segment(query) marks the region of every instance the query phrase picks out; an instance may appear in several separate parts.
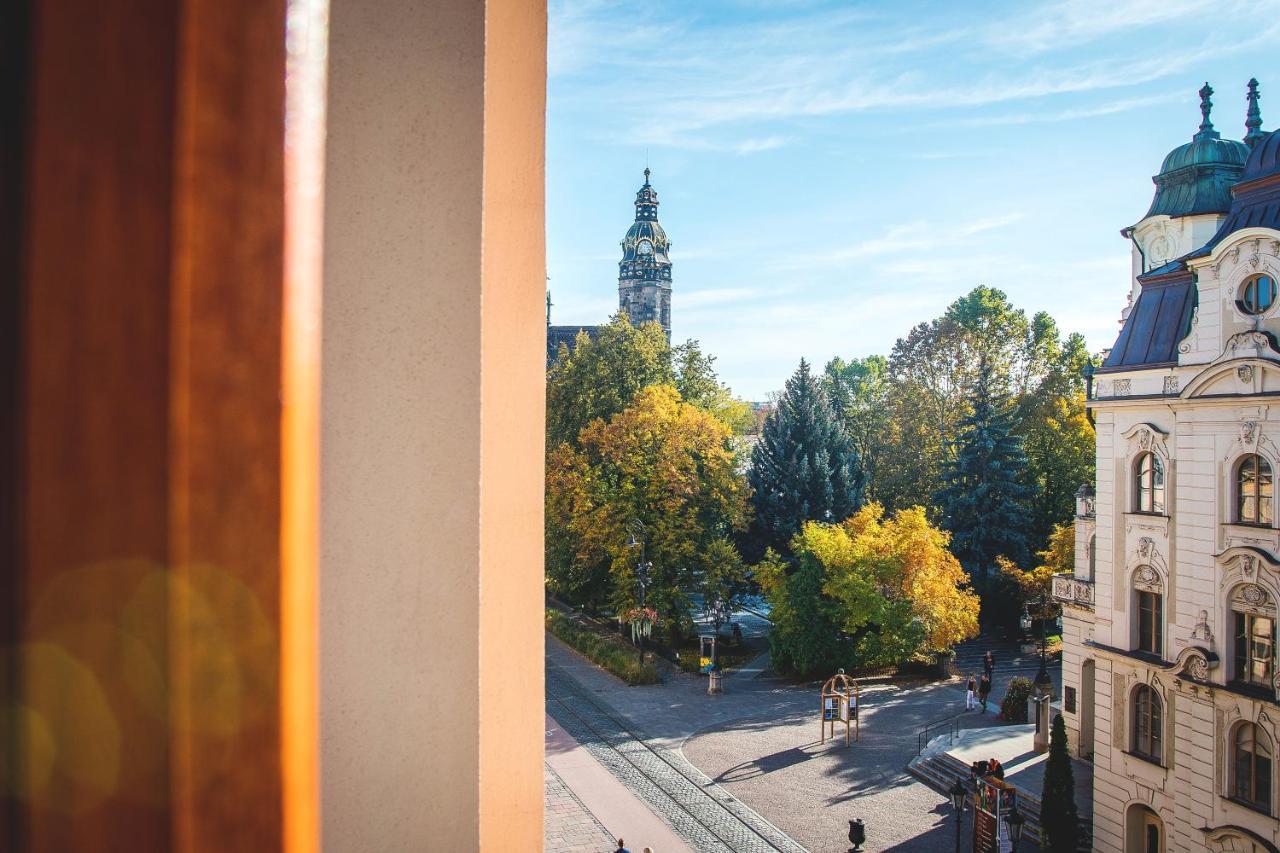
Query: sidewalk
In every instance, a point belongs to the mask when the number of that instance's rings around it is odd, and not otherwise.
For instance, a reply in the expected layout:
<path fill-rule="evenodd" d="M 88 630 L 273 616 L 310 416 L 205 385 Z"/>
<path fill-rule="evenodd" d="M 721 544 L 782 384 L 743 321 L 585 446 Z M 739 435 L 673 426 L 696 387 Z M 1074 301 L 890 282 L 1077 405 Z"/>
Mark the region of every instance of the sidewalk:
<path fill-rule="evenodd" d="M 545 849 L 548 853 L 589 853 L 594 850 L 611 853 L 617 838 L 624 839 L 629 849 L 638 853 L 648 846 L 656 853 L 692 853 L 692 849 L 611 773 L 602 766 L 548 715 L 546 719 L 545 763 L 567 791 L 560 792 L 551 781 L 547 786 L 548 797 Z M 586 821 L 582 811 L 592 819 Z M 590 830 L 593 823 L 597 832 Z M 581 808 L 575 809 L 575 801 Z"/>

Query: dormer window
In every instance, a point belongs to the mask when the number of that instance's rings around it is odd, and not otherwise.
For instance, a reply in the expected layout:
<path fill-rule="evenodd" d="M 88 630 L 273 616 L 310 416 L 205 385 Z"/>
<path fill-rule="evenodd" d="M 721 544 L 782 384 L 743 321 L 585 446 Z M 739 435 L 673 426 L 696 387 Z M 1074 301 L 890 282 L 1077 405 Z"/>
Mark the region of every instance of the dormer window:
<path fill-rule="evenodd" d="M 637 247 L 637 253 L 642 256 L 653 255 L 653 244 L 648 240 L 641 240 Z"/>
<path fill-rule="evenodd" d="M 1274 305 L 1277 294 L 1275 280 L 1268 274 L 1258 274 L 1247 279 L 1240 288 L 1237 304 L 1242 312 L 1252 315 L 1259 315 L 1265 313 Z"/>
<path fill-rule="evenodd" d="M 1163 464 L 1155 453 L 1149 451 L 1142 454 L 1135 460 L 1134 471 L 1135 501 L 1135 511 L 1140 513 L 1165 514 L 1165 476 Z"/>

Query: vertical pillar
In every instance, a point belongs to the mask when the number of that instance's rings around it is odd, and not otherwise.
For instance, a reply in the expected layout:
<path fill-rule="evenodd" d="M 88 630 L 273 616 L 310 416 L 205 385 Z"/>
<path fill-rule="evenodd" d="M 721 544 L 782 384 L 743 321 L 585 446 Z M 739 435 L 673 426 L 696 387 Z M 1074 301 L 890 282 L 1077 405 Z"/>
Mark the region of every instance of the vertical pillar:
<path fill-rule="evenodd" d="M 428 4 L 404 0 L 333 0 L 331 14 L 322 360 L 320 653 L 321 815 L 324 845 L 336 850 L 540 849 L 542 834 L 542 488 L 545 343 L 542 139 L 545 90 L 545 4 L 531 0 L 449 0 Z"/>

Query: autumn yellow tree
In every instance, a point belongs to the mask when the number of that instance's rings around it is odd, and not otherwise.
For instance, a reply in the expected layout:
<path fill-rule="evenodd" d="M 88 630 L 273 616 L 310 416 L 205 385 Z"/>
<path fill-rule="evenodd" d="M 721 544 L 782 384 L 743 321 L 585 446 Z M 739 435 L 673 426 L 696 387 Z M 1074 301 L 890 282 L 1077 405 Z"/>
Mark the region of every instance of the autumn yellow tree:
<path fill-rule="evenodd" d="M 638 392 L 630 406 L 608 420 L 594 419 L 580 433 L 577 449 L 565 443 L 550 453 L 547 472 L 547 570 L 549 586 L 578 602 L 624 608 L 636 603 L 635 567 L 641 556 L 638 547 L 629 546 L 629 521 L 636 518 L 644 524 L 644 556 L 652 565 L 646 602 L 666 615 L 687 611 L 686 589 L 707 572 L 708 555 L 720 554 L 715 582 L 724 582 L 722 563 L 739 572 L 740 561 L 731 559 L 730 535 L 745 528 L 748 518 L 748 488 L 735 466 L 730 428 L 711 414 L 684 402 L 675 387 L 655 384 Z"/>
<path fill-rule="evenodd" d="M 764 573 L 757 570 L 781 619 L 775 619 L 773 645 L 784 661 L 794 661 L 799 672 L 807 663 L 816 668 L 840 659 L 851 665 L 899 662 L 919 653 L 944 651 L 977 633 L 979 601 L 958 561 L 948 549 L 950 535 L 930 524 L 923 509 L 916 507 L 900 510 L 887 519 L 881 504 L 870 503 L 841 524 L 806 523 L 791 544 L 798 568 L 786 578 L 771 564 Z M 832 625 L 816 633 L 814 626 L 830 621 Z M 844 634 L 844 639 L 826 636 L 835 633 Z"/>
<path fill-rule="evenodd" d="M 1060 607 L 1052 596 L 1052 578 L 1054 574 L 1070 573 L 1074 570 L 1075 554 L 1075 533 L 1074 524 L 1058 524 L 1052 529 L 1046 549 L 1037 553 L 1037 565 L 1028 570 L 1024 570 L 1006 558 L 998 558 L 997 563 L 1002 574 L 1016 586 L 1019 607 L 1026 607 L 1033 617 L 1040 619 L 1053 619 L 1060 613 Z"/>

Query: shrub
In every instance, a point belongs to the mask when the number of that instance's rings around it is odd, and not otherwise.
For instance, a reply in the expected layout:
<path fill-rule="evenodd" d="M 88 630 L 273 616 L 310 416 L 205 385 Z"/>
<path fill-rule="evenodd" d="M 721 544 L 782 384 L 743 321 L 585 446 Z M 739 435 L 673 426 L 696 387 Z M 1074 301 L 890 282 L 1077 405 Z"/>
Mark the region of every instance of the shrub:
<path fill-rule="evenodd" d="M 1011 680 L 1004 699 L 1001 705 L 1001 717 L 1009 722 L 1022 723 L 1028 722 L 1027 704 L 1033 692 L 1033 684 L 1031 680 L 1023 677 L 1018 677 Z"/>
<path fill-rule="evenodd" d="M 546 609 L 546 627 L 555 636 L 600 666 L 631 685 L 655 684 L 660 681 L 656 668 L 648 663 L 641 665 L 638 659 L 638 651 L 633 647 L 619 640 L 598 634 L 578 624 L 562 612 L 552 609 Z"/>
<path fill-rule="evenodd" d="M 1040 819 L 1044 841 L 1042 848 L 1050 853 L 1076 853 L 1079 830 L 1079 819 L 1074 797 L 1075 790 L 1072 766 L 1068 751 L 1065 723 L 1061 714 L 1056 714 L 1053 721 L 1048 759 L 1045 768 Z"/>

